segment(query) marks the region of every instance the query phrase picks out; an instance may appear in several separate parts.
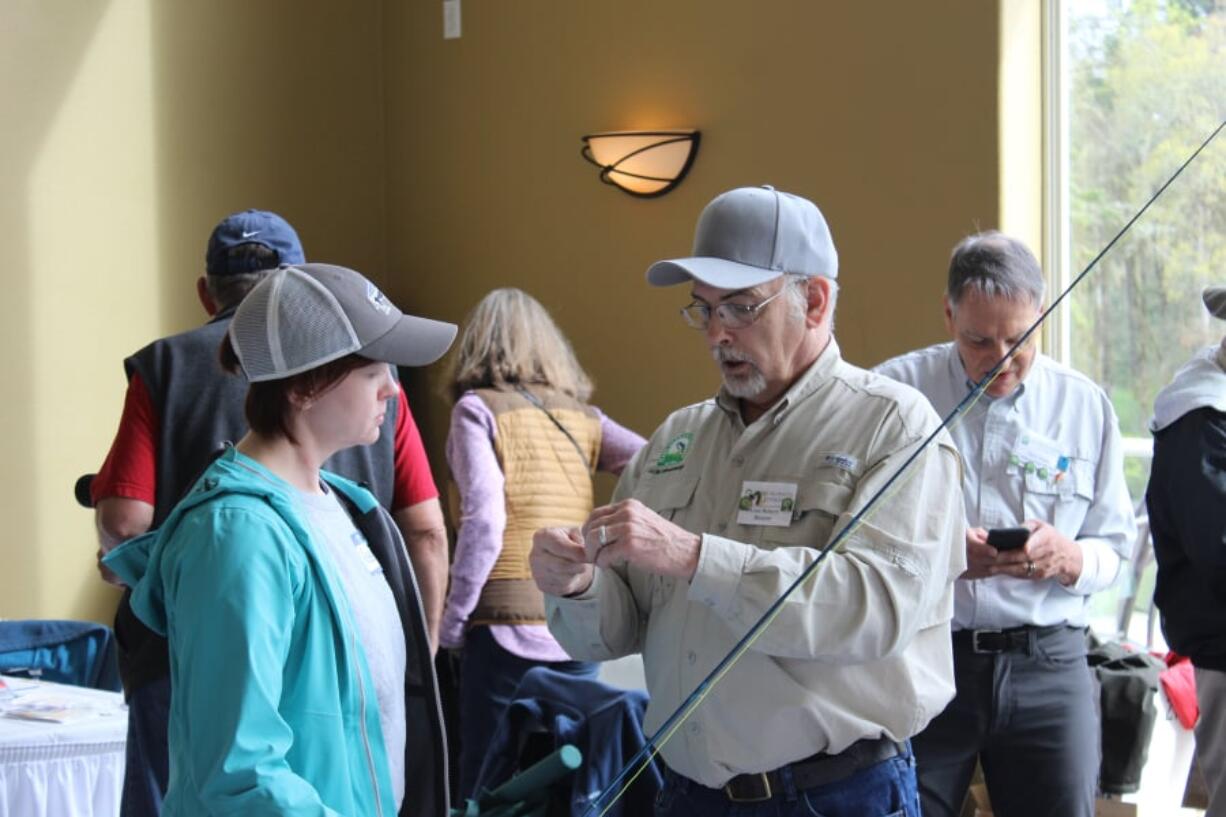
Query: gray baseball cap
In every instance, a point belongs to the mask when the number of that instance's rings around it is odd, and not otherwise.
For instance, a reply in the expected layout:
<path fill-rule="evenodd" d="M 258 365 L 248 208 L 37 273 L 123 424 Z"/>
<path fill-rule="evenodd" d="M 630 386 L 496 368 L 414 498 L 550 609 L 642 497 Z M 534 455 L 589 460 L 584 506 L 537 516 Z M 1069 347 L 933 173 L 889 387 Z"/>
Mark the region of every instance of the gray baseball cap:
<path fill-rule="evenodd" d="M 648 270 L 647 279 L 653 286 L 669 286 L 693 280 L 722 289 L 743 289 L 759 285 L 786 273 L 837 279 L 838 257 L 827 223 L 816 205 L 804 198 L 767 187 L 742 187 L 723 193 L 708 204 L 698 219 L 692 257 L 655 262 Z"/>
<path fill-rule="evenodd" d="M 347 268 L 324 264 L 304 264 L 295 266 L 282 266 L 262 280 L 241 302 L 228 329 L 230 339 L 247 378 L 253 382 L 283 379 L 354 353 L 370 359 L 402 366 L 422 366 L 434 362 L 448 350 L 457 332 L 457 325 L 403 314 L 364 275 Z"/>
<path fill-rule="evenodd" d="M 1213 316 L 1222 319 L 1226 320 L 1226 286 L 1211 286 L 1205 288 L 1202 293 L 1202 298 L 1205 305 Z"/>

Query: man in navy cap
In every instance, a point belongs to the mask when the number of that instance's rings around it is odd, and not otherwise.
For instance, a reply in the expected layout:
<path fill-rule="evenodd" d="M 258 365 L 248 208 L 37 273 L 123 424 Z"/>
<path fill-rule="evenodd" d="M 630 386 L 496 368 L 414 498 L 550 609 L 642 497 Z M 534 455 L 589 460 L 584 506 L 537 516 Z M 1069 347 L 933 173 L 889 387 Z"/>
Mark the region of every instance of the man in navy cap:
<path fill-rule="evenodd" d="M 537 531 L 532 557 L 532 571 L 545 596 L 552 635 L 577 659 L 602 660 L 642 652 L 651 702 L 644 721 L 649 733 L 660 726 L 911 456 L 913 470 L 789 597 L 776 616 L 659 750 L 667 768 L 659 815 L 919 814 L 909 739 L 943 708 L 954 692 L 949 631 L 953 579 L 963 570 L 963 514 L 958 457 L 946 433 L 918 452 L 940 421 L 918 391 L 844 363 L 832 333 L 839 264 L 830 232 L 818 208 L 806 199 L 767 187 L 735 189 L 712 200 L 698 221 L 693 257 L 659 262 L 646 275 L 653 286 L 687 285 L 690 301 L 680 315 L 700 335 L 719 368 L 723 385 L 715 398 L 673 412 L 623 472 L 613 504 L 594 510 L 582 528 Z"/>
<path fill-rule="evenodd" d="M 211 320 L 201 327 L 155 341 L 123 361 L 129 383 L 117 436 L 90 489 L 100 541 L 99 558 L 118 543 L 160 525 L 190 485 L 222 446 L 243 436 L 247 427 L 242 409 L 248 385 L 243 379 L 225 374 L 218 363 L 218 350 L 238 303 L 271 271 L 281 265 L 305 263 L 301 242 L 292 226 L 275 212 L 248 210 L 226 216 L 214 229 L 207 244 L 205 274 L 197 279 L 197 295 Z M 421 591 L 432 647 L 437 645 L 438 624 L 447 582 L 447 542 L 438 493 L 402 388 L 391 402 L 377 443 L 341 451 L 325 464 L 329 470 L 365 483 L 393 516 L 405 541 Z M 120 647 L 120 668 L 129 702 L 128 758 L 122 805 L 123 817 L 157 815 L 167 786 L 167 721 L 170 692 L 166 642 L 134 618 L 126 592 L 117 612 L 115 628 Z M 119 582 L 99 563 L 104 579 Z"/>
<path fill-rule="evenodd" d="M 1194 667 L 1199 717 L 1195 728 L 1197 760 L 1209 790 L 1208 817 L 1226 816 L 1226 336 L 1220 343 L 1201 349 L 1157 396 L 1150 428 L 1154 435 L 1154 456 L 1146 499 L 1158 570 L 1154 600 L 1162 614 L 1163 633 L 1173 650 L 1189 657 Z M 1226 286 L 1215 286 L 1203 290 L 1204 304 L 1215 317 L 1226 320 Z"/>

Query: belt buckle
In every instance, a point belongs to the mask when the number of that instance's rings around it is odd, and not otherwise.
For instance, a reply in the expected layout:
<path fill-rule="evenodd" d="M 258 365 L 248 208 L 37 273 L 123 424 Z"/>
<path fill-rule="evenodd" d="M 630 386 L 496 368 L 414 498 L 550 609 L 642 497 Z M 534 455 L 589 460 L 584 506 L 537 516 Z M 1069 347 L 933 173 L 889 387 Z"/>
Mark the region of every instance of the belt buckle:
<path fill-rule="evenodd" d="M 751 780 L 760 777 L 761 785 L 760 793 L 741 797 L 735 793 L 731 781 L 724 786 L 724 793 L 731 802 L 742 803 L 750 803 L 763 802 L 769 800 L 773 797 L 773 793 L 768 773 L 762 772 L 751 775 L 747 774 L 737 776 L 744 780 Z"/>
<path fill-rule="evenodd" d="M 972 651 L 977 654 L 1000 654 L 1003 650 L 1003 631 L 998 629 L 972 630 Z M 985 636 L 994 637 L 1002 639 L 995 648 L 989 647 L 981 646 L 981 636 Z"/>

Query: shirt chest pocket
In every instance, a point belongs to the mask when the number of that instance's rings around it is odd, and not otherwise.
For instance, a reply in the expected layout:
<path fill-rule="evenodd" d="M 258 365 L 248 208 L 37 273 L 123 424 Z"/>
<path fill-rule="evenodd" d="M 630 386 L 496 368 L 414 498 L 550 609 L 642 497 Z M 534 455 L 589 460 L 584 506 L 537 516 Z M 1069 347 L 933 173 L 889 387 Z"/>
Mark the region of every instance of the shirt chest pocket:
<path fill-rule="evenodd" d="M 1075 536 L 1080 528 L 1094 496 L 1094 466 L 1089 460 L 1070 458 L 1068 469 L 1057 479 L 1055 475 L 1048 473 L 1042 474 L 1033 470 L 1022 470 L 1024 517 L 1048 522 L 1069 536 Z"/>
<path fill-rule="evenodd" d="M 686 528 L 684 520 L 692 506 L 694 497 L 699 480 L 697 476 L 685 477 L 678 474 L 667 474 L 642 481 L 637 485 L 632 496 L 664 518 Z"/>
<path fill-rule="evenodd" d="M 831 479 L 810 478 L 798 484 L 791 524 L 787 526 L 764 526 L 750 529 L 758 531 L 757 540 L 777 546 L 821 548 L 830 540 L 836 523 L 849 504 L 852 494 L 852 487 Z"/>
<path fill-rule="evenodd" d="M 686 521 L 693 511 L 694 497 L 699 480 L 698 476 L 684 477 L 677 474 L 666 474 L 642 481 L 636 487 L 632 496 L 664 518 L 686 529 L 698 531 Z M 677 582 L 673 578 L 652 574 L 647 579 L 645 585 L 635 588 L 641 604 L 648 609 L 662 608 L 674 594 Z"/>

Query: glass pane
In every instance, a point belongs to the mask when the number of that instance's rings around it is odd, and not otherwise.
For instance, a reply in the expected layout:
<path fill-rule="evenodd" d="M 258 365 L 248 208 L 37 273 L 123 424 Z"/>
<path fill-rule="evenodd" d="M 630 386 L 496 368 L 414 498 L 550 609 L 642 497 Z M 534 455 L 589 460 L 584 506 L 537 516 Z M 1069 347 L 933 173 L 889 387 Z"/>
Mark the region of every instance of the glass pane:
<path fill-rule="evenodd" d="M 1226 114 L 1226 2 L 1212 0 L 1068 0 L 1067 51 L 1070 277 L 1081 271 Z M 1224 326 L 1209 317 L 1199 298 L 1203 286 L 1226 282 L 1226 138 L 1223 134 L 1195 161 L 1070 296 L 1072 365 L 1102 385 L 1112 397 L 1125 437 L 1149 437 L 1146 426 L 1156 393 L 1197 348 L 1220 340 Z"/>

